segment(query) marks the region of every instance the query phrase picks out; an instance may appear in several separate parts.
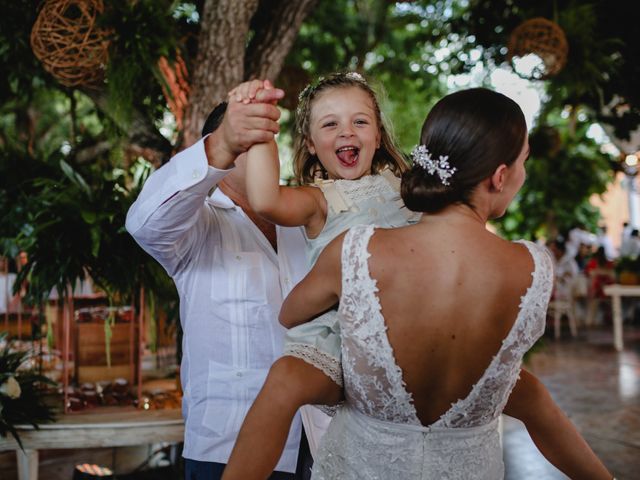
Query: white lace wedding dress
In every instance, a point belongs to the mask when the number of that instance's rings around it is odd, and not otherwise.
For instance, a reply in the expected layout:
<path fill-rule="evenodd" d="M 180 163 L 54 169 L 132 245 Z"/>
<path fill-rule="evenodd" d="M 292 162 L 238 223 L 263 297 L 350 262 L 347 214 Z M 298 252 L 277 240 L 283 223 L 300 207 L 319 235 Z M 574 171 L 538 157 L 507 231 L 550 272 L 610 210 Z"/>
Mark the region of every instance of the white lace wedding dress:
<path fill-rule="evenodd" d="M 522 242 L 528 247 L 534 262 L 532 284 L 522 298 L 517 319 L 489 366 L 466 398 L 459 400 L 431 426 L 424 426 L 420 423 L 386 333 L 386 327 L 377 295 L 376 282 L 369 275 L 367 246 L 374 230 L 371 225 L 351 228 L 344 240 L 342 255 L 342 294 L 339 311 L 342 334 L 342 359 L 346 402 L 338 411 L 321 443 L 312 474 L 313 480 L 364 479 L 396 480 L 435 479 L 473 479 L 494 480 L 504 478 L 504 469 L 498 431 L 498 419 L 517 380 L 523 355 L 544 332 L 546 307 L 552 290 L 553 276 L 551 259 L 543 248 L 529 242 Z"/>

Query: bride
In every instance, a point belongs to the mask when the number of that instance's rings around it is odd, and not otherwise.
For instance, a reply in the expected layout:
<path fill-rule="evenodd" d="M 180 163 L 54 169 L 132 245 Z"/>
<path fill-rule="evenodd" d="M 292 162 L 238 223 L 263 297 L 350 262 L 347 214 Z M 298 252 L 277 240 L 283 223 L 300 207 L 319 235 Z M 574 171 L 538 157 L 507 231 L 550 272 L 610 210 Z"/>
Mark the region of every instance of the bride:
<path fill-rule="evenodd" d="M 553 280 L 551 261 L 544 249 L 530 242 L 507 242 L 485 229 L 487 220 L 501 217 L 525 180 L 525 165 L 529 152 L 525 120 L 519 107 L 509 98 L 486 89 L 471 89 L 446 96 L 431 110 L 422 128 L 421 145 L 413 151 L 414 167 L 402 177 L 402 196 L 408 208 L 425 213 L 417 225 L 388 230 L 364 226 L 353 228 L 329 244 L 308 276 L 289 295 L 281 312 L 281 322 L 288 327 L 298 325 L 339 303 L 342 340 L 345 400 L 330 425 L 313 468 L 313 479 L 499 479 L 505 476 L 497 420 L 502 412 L 522 420 L 539 449 L 548 460 L 573 479 L 608 479 L 612 477 L 566 417 L 554 403 L 541 383 L 521 366 L 523 355 L 544 332 L 546 311 Z"/>

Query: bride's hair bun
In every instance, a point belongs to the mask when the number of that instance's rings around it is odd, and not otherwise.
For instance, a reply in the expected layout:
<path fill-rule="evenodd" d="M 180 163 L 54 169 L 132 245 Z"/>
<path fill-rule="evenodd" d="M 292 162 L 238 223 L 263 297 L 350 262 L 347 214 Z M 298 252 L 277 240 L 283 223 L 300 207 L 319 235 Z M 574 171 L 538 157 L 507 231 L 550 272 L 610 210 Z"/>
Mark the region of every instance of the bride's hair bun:
<path fill-rule="evenodd" d="M 405 204 L 410 210 L 431 213 L 435 213 L 455 203 L 462 203 L 472 206 L 471 197 L 478 183 L 492 175 L 498 166 L 502 164 L 509 166 L 515 161 L 520 153 L 527 134 L 526 123 L 521 109 L 514 101 L 502 94 L 483 88 L 476 88 L 457 92 L 446 96 L 438 102 L 429 113 L 422 128 L 421 143 L 430 153 L 433 158 L 448 157 L 449 166 L 456 171 L 445 183 L 437 173 L 432 173 L 415 162 L 410 170 L 403 174 L 401 192 Z"/>

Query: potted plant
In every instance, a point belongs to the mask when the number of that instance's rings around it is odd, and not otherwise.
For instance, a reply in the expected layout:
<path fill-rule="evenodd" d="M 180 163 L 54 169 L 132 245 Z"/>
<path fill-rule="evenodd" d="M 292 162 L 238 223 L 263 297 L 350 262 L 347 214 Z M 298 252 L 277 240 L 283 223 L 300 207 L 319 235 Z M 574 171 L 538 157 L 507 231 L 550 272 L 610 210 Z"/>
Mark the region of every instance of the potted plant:
<path fill-rule="evenodd" d="M 617 259 L 615 266 L 616 277 L 619 284 L 626 285 L 636 285 L 640 284 L 640 258 L 638 257 L 623 256 Z"/>
<path fill-rule="evenodd" d="M 39 171 L 45 174 L 18 179 L 7 196 L 0 195 L 0 206 L 6 206 L 8 228 L 1 242 L 2 250 L 16 249 L 27 252 L 28 260 L 15 283 L 28 285 L 25 300 L 42 311 L 52 289 L 56 289 L 62 302 L 70 292 L 69 287 L 88 274 L 99 289 L 105 292 L 110 305 L 135 305 L 136 310 L 141 309 L 139 294 L 142 285 L 148 293 L 146 297 L 170 302 L 177 297 L 172 281 L 160 266 L 138 246 L 124 228 L 126 213 L 150 170 L 150 165 L 142 161 L 135 161 L 129 171 L 111 166 L 108 162 L 89 165 L 74 163 L 54 154 L 44 161 L 25 155 L 33 164 L 42 163 L 48 167 Z M 107 368 L 111 362 L 111 340 L 116 319 L 108 315 L 104 320 L 104 331 L 100 337 L 104 345 Z M 47 334 L 53 344 L 52 326 L 48 325 Z M 6 162 L 7 171 L 11 162 Z M 5 170 L 0 165 L 0 174 Z"/>
<path fill-rule="evenodd" d="M 55 385 L 55 382 L 40 374 L 33 368 L 28 365 L 31 354 L 25 351 L 11 349 L 11 343 L 6 340 L 7 333 L 3 331 L 0 335 L 0 436 L 6 436 L 10 432 L 22 449 L 23 447 L 16 426 L 27 423 L 37 429 L 40 423 L 55 421 L 54 409 L 46 403 L 45 398 L 44 387 L 48 385 Z"/>

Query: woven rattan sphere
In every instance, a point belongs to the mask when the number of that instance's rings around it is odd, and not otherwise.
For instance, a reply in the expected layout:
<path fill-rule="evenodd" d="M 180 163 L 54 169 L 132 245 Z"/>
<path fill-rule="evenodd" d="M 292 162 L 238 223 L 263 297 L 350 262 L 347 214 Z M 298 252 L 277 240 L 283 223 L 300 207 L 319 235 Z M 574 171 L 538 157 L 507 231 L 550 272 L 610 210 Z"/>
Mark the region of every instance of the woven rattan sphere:
<path fill-rule="evenodd" d="M 97 27 L 96 19 L 103 10 L 103 0 L 46 0 L 33 26 L 30 39 L 33 52 L 42 63 L 45 69 L 65 86 L 95 86 L 103 80 L 108 52 L 108 32 Z"/>
<path fill-rule="evenodd" d="M 530 54 L 535 54 L 541 59 L 544 65 L 544 69 L 538 68 L 531 73 L 530 78 L 541 79 L 553 76 L 560 72 L 566 63 L 568 52 L 568 45 L 564 31 L 555 23 L 542 17 L 538 17 L 527 20 L 514 29 L 510 36 L 508 44 L 508 59 L 513 63 L 514 57 L 523 57 Z"/>

